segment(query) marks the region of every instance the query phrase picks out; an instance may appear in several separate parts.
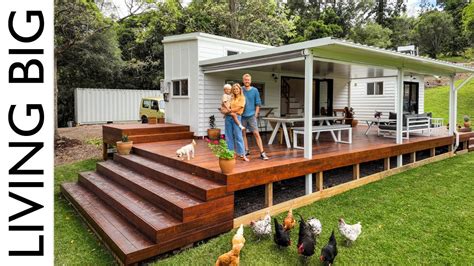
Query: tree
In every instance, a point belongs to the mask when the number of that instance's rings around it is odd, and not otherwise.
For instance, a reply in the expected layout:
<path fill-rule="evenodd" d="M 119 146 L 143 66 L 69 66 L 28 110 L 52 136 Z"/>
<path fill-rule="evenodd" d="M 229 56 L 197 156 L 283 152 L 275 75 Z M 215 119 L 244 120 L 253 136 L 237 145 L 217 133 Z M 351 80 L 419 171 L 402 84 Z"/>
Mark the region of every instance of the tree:
<path fill-rule="evenodd" d="M 279 45 L 284 44 L 285 40 L 294 36 L 295 22 L 295 17 L 289 15 L 289 11 L 284 4 L 279 4 L 274 0 L 193 0 L 185 10 L 186 32 L 192 32 L 199 31 L 239 39 L 273 45 Z"/>
<path fill-rule="evenodd" d="M 442 6 L 444 7 L 444 11 L 451 15 L 453 20 L 453 25 L 455 29 L 456 33 L 451 36 L 452 38 L 449 44 L 449 53 L 452 55 L 457 55 L 463 52 L 466 46 L 468 46 L 468 41 L 467 37 L 463 32 L 463 10 L 467 5 L 466 0 L 446 0 L 442 2 Z"/>
<path fill-rule="evenodd" d="M 103 87 L 112 84 L 116 71 L 120 67 L 121 61 L 113 22 L 102 15 L 94 2 L 90 0 L 55 0 L 55 48 L 54 55 L 55 77 L 55 129 L 59 125 L 64 126 L 66 122 L 73 119 L 73 89 L 79 87 Z"/>
<path fill-rule="evenodd" d="M 455 34 L 455 29 L 453 25 L 453 19 L 448 13 L 435 10 L 429 11 L 421 15 L 415 29 L 415 40 L 420 49 L 420 52 L 424 53 L 435 59 L 439 53 L 449 51 L 449 45 L 453 35 Z"/>
<path fill-rule="evenodd" d="M 413 44 L 414 40 L 413 39 L 413 31 L 415 27 L 415 20 L 413 17 L 409 17 L 404 15 L 394 18 L 393 18 L 390 29 L 393 31 L 390 37 L 392 47 L 395 48 L 399 46 L 403 46 Z"/>
<path fill-rule="evenodd" d="M 462 13 L 462 18 L 463 32 L 466 36 L 472 48 L 473 46 L 474 48 L 474 1 L 471 1 L 470 4 L 465 7 Z"/>
<path fill-rule="evenodd" d="M 382 48 L 386 48 L 391 46 L 391 42 L 390 37 L 392 33 L 390 29 L 382 27 L 382 26 L 374 22 L 370 22 L 364 25 L 359 25 L 353 28 L 350 35 L 350 39 L 355 42 L 367 45 L 374 46 Z"/>

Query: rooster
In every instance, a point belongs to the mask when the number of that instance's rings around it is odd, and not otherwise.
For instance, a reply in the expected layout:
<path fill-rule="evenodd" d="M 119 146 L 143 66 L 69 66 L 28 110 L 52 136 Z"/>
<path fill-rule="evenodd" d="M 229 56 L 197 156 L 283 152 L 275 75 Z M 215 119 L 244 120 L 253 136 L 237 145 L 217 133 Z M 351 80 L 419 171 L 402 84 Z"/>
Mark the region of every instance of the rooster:
<path fill-rule="evenodd" d="M 331 265 L 333 264 L 338 252 L 337 249 L 337 244 L 336 239 L 334 235 L 334 230 L 333 230 L 328 242 L 327 245 L 322 248 L 321 252 L 320 261 L 327 265 Z"/>
<path fill-rule="evenodd" d="M 322 225 L 319 219 L 311 217 L 307 222 L 311 228 L 312 231 L 316 237 L 319 237 L 322 231 Z"/>
<path fill-rule="evenodd" d="M 277 220 L 278 219 L 274 218 L 275 228 L 274 241 L 278 246 L 279 247 L 287 247 L 291 245 L 290 235 L 290 231 L 284 229 L 284 226 L 280 225 Z"/>
<path fill-rule="evenodd" d="M 250 226 L 257 237 L 260 238 L 264 236 L 268 236 L 271 235 L 272 231 L 271 224 L 271 218 L 269 213 L 267 210 L 266 215 L 263 219 L 261 219 L 256 221 L 252 221 L 250 222 Z"/>
<path fill-rule="evenodd" d="M 340 217 L 339 222 L 339 232 L 343 235 L 346 240 L 346 245 L 351 245 L 358 237 L 361 233 L 362 229 L 361 223 L 359 222 L 356 224 L 350 225 L 345 223 L 344 219 Z"/>
<path fill-rule="evenodd" d="M 315 251 L 316 241 L 315 236 L 309 224 L 305 222 L 304 218 L 300 215 L 299 230 L 299 234 L 297 246 L 298 252 L 298 254 L 302 255 L 307 258 L 313 255 Z"/>
<path fill-rule="evenodd" d="M 244 229 L 243 230 L 243 225 L 242 223 L 234 236 L 233 235 L 232 241 L 232 245 L 235 246 L 237 244 L 242 244 L 242 246 L 245 242 L 245 239 L 243 235 Z"/>
<path fill-rule="evenodd" d="M 240 262 L 240 252 L 243 246 L 243 244 L 235 244 L 237 245 L 233 245 L 232 250 L 226 253 L 219 256 L 215 264 L 217 266 L 238 266 Z"/>
<path fill-rule="evenodd" d="M 292 209 L 290 208 L 287 215 L 284 220 L 283 223 L 283 228 L 286 230 L 290 230 L 295 226 L 296 222 L 296 221 L 293 216 Z"/>

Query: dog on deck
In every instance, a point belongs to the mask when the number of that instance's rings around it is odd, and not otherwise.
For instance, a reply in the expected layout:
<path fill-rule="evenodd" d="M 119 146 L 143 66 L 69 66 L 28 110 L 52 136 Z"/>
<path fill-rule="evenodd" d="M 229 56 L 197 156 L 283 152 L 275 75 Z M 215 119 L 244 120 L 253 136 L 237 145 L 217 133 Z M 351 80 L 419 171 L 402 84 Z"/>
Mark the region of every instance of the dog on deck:
<path fill-rule="evenodd" d="M 195 153 L 195 149 L 196 143 L 193 139 L 192 142 L 189 144 L 182 147 L 176 151 L 176 154 L 178 158 L 181 158 L 181 160 L 184 160 L 184 156 L 187 156 L 187 159 L 189 162 L 190 158 L 194 158 Z"/>

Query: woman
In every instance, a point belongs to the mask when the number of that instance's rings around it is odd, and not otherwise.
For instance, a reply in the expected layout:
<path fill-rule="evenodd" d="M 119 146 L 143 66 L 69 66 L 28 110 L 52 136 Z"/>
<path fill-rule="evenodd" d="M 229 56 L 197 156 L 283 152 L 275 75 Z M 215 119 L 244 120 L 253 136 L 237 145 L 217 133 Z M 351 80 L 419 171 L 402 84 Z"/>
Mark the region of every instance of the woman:
<path fill-rule="evenodd" d="M 236 152 L 243 161 L 250 161 L 245 155 L 243 138 L 242 131 L 239 127 L 234 121 L 231 115 L 226 115 L 225 120 L 225 134 L 227 145 L 230 150 L 234 150 L 234 146 L 236 151 Z M 241 121 L 241 114 L 243 113 L 245 104 L 245 97 L 241 88 L 240 84 L 236 83 L 232 87 L 232 91 L 233 97 L 230 106 L 230 110 L 228 110 L 228 114 L 232 113 L 236 113 L 239 121 Z"/>

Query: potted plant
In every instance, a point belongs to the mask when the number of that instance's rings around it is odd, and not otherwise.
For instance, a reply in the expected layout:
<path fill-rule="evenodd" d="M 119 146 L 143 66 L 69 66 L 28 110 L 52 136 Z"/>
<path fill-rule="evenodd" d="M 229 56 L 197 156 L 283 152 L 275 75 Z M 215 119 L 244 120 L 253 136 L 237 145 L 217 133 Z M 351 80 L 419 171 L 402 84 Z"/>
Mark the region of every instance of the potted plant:
<path fill-rule="evenodd" d="M 208 141 L 208 146 L 214 154 L 215 155 L 219 158 L 219 165 L 223 174 L 227 174 L 232 172 L 234 170 L 235 164 L 235 152 L 231 150 L 229 150 L 226 142 L 222 135 L 221 138 L 217 140 L 206 139 L 207 143 Z"/>
<path fill-rule="evenodd" d="M 157 117 L 157 123 L 162 124 L 166 123 L 165 122 L 165 113 L 163 111 L 159 111 Z"/>
<path fill-rule="evenodd" d="M 353 127 L 356 127 L 358 123 L 358 120 L 355 119 L 354 116 L 355 113 L 352 107 L 348 108 L 349 107 L 345 107 L 344 110 L 344 112 L 346 124 L 350 124 L 352 128 Z"/>
<path fill-rule="evenodd" d="M 207 130 L 208 136 L 209 139 L 214 140 L 218 140 L 220 135 L 221 135 L 221 131 L 220 129 L 215 127 L 215 116 L 213 115 L 212 114 L 209 118 L 209 124 L 210 128 Z"/>
<path fill-rule="evenodd" d="M 464 127 L 466 128 L 470 128 L 471 126 L 470 117 L 468 115 L 464 115 L 463 120 L 464 118 Z"/>
<path fill-rule="evenodd" d="M 122 135 L 121 141 L 117 141 L 116 144 L 117 148 L 117 152 L 121 155 L 129 155 L 133 145 L 133 141 L 129 141 L 128 135 Z"/>

